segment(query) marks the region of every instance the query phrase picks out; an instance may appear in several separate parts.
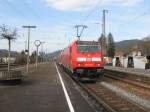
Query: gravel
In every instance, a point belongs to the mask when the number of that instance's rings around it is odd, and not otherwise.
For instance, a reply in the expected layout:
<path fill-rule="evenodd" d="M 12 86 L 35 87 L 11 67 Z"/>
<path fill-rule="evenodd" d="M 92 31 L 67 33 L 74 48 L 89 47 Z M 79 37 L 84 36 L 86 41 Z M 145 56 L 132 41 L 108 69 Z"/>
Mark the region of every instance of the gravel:
<path fill-rule="evenodd" d="M 104 82 L 101 82 L 100 84 L 110 90 L 116 93 L 116 95 L 120 96 L 125 99 L 130 100 L 134 102 L 139 105 L 143 106 L 145 108 L 150 109 L 150 101 L 149 100 L 145 100 L 138 96 L 136 96 L 136 95 L 126 91 L 122 89 L 117 86 Z"/>

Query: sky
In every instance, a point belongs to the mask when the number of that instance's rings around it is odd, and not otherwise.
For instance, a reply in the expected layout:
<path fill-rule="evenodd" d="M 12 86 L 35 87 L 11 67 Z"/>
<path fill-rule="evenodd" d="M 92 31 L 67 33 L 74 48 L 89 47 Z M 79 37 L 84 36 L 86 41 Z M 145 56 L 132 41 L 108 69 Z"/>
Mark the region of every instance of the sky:
<path fill-rule="evenodd" d="M 108 35 L 109 32 L 111 32 L 113 36 L 115 41 L 119 41 L 131 39 L 140 39 L 149 35 L 150 35 L 150 29 L 149 31 L 150 21 L 150 0 L 0 0 L 0 10 L 1 8 L 0 17 L 0 25 L 4 24 L 13 29 L 16 28 L 18 33 L 18 39 L 12 42 L 12 50 L 20 52 L 25 49 L 26 45 L 27 35 L 28 34 L 27 29 L 22 28 L 23 25 L 35 25 L 38 27 L 35 29 L 31 29 L 31 37 L 30 48 L 32 52 L 36 49 L 34 43 L 35 40 L 39 40 L 46 43 L 44 45 L 44 50 L 47 52 L 52 52 L 57 50 L 62 49 L 69 45 L 70 42 L 76 39 L 76 30 L 74 27 L 75 25 L 82 24 L 89 26 L 83 33 L 81 40 L 96 40 L 100 37 L 102 30 L 101 26 L 102 22 L 102 12 L 104 9 L 109 10 L 106 14 L 106 34 Z M 6 49 L 8 48 L 7 44 L 7 40 L 0 40 L 0 49 Z"/>

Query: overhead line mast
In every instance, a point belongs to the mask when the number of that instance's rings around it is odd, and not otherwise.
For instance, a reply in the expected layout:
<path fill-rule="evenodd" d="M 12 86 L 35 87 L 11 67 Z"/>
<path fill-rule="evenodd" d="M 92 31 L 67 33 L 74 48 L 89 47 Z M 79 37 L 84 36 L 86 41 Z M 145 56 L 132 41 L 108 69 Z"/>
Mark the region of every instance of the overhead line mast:
<path fill-rule="evenodd" d="M 36 28 L 36 26 L 35 26 L 25 25 L 27 26 L 22 26 L 23 28 L 27 28 L 28 30 L 28 48 L 27 61 L 27 74 L 29 71 L 29 59 L 30 51 L 29 53 L 30 49 L 30 29 L 32 28 Z"/>
<path fill-rule="evenodd" d="M 106 36 L 106 12 L 107 14 L 109 10 L 103 10 L 103 14 L 102 23 L 102 33 L 105 38 Z"/>
<path fill-rule="evenodd" d="M 102 35 L 101 46 L 103 54 L 103 55 L 107 55 L 107 42 L 108 44 L 107 40 L 108 41 L 106 37 L 106 12 L 107 14 L 109 10 L 103 10 L 102 19 Z"/>

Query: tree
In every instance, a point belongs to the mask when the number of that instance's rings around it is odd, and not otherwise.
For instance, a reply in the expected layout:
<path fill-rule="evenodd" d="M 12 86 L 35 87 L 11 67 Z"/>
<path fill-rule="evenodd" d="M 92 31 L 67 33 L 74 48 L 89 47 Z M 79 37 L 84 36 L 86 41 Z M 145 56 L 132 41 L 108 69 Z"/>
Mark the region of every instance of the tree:
<path fill-rule="evenodd" d="M 107 41 L 106 37 L 102 34 L 100 38 L 98 40 L 100 43 L 103 55 L 106 56 L 107 56 Z"/>
<path fill-rule="evenodd" d="M 25 51 L 23 51 L 25 50 L 21 51 L 21 55 L 25 55 Z"/>
<path fill-rule="evenodd" d="M 36 59 L 36 53 L 37 55 L 36 51 L 33 51 L 30 58 L 31 63 L 34 63 Z"/>
<path fill-rule="evenodd" d="M 27 55 L 26 56 L 25 51 L 21 51 L 21 53 L 17 55 L 16 60 L 16 62 L 14 63 L 19 64 L 26 64 L 27 59 L 26 61 Z"/>
<path fill-rule="evenodd" d="M 9 28 L 5 25 L 1 25 L 0 28 L 0 35 L 1 39 L 7 39 L 8 41 L 8 72 L 10 72 L 10 55 L 11 45 L 11 41 L 16 39 L 17 35 L 17 30 L 15 29 L 11 29 Z"/>
<path fill-rule="evenodd" d="M 115 54 L 115 43 L 113 37 L 111 33 L 109 33 L 108 38 L 108 45 L 107 50 L 108 56 L 113 58 Z"/>

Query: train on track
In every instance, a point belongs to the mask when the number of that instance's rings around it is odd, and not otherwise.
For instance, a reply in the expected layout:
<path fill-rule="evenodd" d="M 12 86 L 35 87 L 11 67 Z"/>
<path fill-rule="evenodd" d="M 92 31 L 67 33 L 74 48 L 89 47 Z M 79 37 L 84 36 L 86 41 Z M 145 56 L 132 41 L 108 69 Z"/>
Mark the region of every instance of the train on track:
<path fill-rule="evenodd" d="M 59 64 L 64 68 L 70 71 L 71 71 L 73 77 L 76 77 L 83 80 L 96 80 L 102 72 L 103 68 L 104 68 L 102 52 L 101 47 L 99 43 L 100 42 L 94 41 L 81 41 L 77 40 L 73 42 L 72 42 L 69 47 L 65 48 L 61 53 L 59 57 Z"/>

